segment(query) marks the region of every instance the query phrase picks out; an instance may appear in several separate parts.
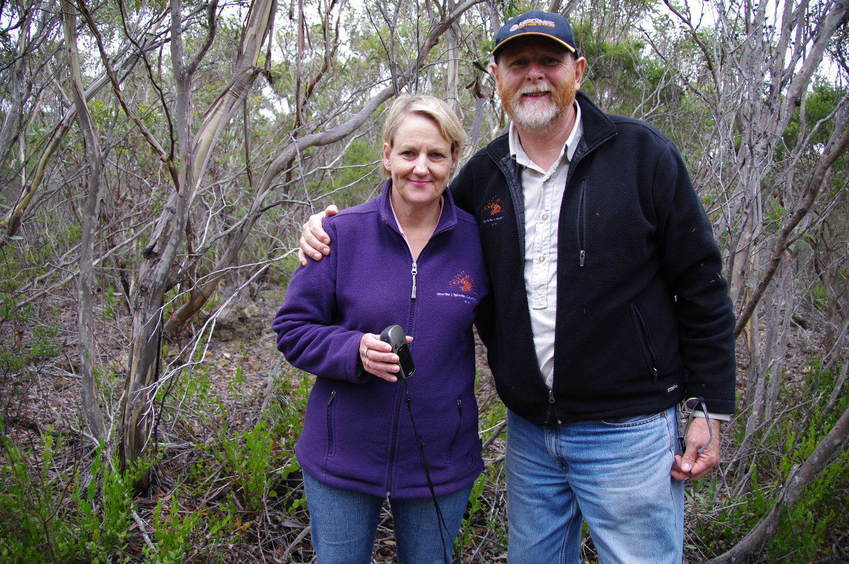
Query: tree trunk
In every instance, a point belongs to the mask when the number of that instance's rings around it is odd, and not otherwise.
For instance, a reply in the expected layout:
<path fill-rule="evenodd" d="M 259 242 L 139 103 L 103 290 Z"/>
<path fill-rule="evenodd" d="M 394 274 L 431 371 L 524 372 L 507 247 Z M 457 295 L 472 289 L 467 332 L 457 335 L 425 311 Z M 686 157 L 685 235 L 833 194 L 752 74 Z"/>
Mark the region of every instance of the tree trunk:
<path fill-rule="evenodd" d="M 208 164 L 211 151 L 221 132 L 248 92 L 258 72 L 255 66 L 265 39 L 270 31 L 269 27 L 276 2 L 272 0 L 257 0 L 251 4 L 233 78 L 207 112 L 196 137 L 192 128 L 192 78 L 212 39 L 216 6 L 214 2 L 209 6 L 210 36 L 193 61 L 187 64 L 184 60 L 181 23 L 181 1 L 171 0 L 171 57 L 176 86 L 176 102 L 174 112 L 174 126 L 177 136 L 175 187 L 145 252 L 145 260 L 139 274 L 136 294 L 134 298 L 133 339 L 125 388 L 124 408 L 122 415 L 122 462 L 126 465 L 138 459 L 146 450 L 154 429 L 155 414 L 153 402 L 159 378 L 164 321 L 164 297 L 176 282 L 172 274 L 187 222 L 192 198 Z M 143 477 L 137 487 L 147 486 L 147 477 Z"/>
<path fill-rule="evenodd" d="M 89 167 L 88 186 L 86 198 L 85 213 L 81 219 L 80 270 L 78 281 L 78 311 L 81 369 L 81 384 L 80 407 L 94 440 L 98 442 L 105 440 L 105 426 L 97 395 L 96 377 L 97 353 L 93 338 L 93 291 L 95 284 L 93 268 L 94 246 L 94 235 L 99 216 L 100 187 L 103 167 L 103 160 L 98 136 L 94 128 L 83 88 L 76 34 L 76 18 L 70 0 L 62 0 L 63 28 L 68 59 L 73 97 L 78 123 L 84 139 L 86 155 Z"/>

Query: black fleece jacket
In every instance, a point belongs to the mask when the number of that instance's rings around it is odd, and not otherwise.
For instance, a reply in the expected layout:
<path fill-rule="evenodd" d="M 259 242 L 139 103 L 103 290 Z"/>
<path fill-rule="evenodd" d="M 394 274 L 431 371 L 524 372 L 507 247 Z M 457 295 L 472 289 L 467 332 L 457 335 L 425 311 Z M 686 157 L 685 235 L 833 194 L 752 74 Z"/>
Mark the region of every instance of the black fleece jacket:
<path fill-rule="evenodd" d="M 734 316 L 722 270 L 720 253 L 709 223 L 675 145 L 649 124 L 630 118 L 606 114 L 579 92 L 584 132 L 572 159 L 560 212 L 558 231 L 557 300 L 553 390 L 547 390 L 536 357 L 524 281 L 524 205 L 519 166 L 511 156 L 506 133 L 473 156 L 451 185 L 457 204 L 477 217 L 491 286 L 491 310 L 478 325 L 500 397 L 510 409 L 538 425 L 646 414 L 664 409 L 689 396 L 703 396 L 710 412 L 733 413 L 735 402 Z"/>

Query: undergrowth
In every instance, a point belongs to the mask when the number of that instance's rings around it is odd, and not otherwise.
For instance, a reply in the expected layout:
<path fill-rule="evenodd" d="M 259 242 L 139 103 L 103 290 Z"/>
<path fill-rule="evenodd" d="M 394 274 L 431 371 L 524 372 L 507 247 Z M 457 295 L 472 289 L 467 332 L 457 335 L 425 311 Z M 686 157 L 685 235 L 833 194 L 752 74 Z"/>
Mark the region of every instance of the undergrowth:
<path fill-rule="evenodd" d="M 313 559 L 301 471 L 294 454 L 313 377 L 282 364 L 279 373 L 264 372 L 260 387 L 250 370 L 252 350 L 266 343 L 252 342 L 239 345 L 231 374 L 222 385 L 220 373 L 214 375 L 206 362 L 187 369 L 157 391 L 158 426 L 152 457 L 123 470 L 114 456 L 116 445 L 95 445 L 72 430 L 79 422 L 60 427 L 41 423 L 23 431 L 19 413 L 7 407 L 25 405 L 27 371 L 58 356 L 55 326 L 33 323 L 33 308 L 17 307 L 16 299 L 9 293 L 0 295 L 0 324 L 5 334 L 19 337 L 0 343 L 0 369 L 6 393 L 0 413 L 0 562 L 210 562 L 271 560 L 306 563 Z M 743 464 L 687 486 L 687 556 L 692 561 L 709 560 L 728 549 L 769 512 L 783 484 L 827 434 L 849 399 L 833 393 L 839 376 L 813 362 L 803 387 L 787 391 L 788 396 L 817 398 L 801 417 L 780 417 L 750 442 L 756 447 Z M 757 562 L 828 562 L 837 532 L 846 527 L 844 506 L 849 502 L 849 454 L 846 450 L 831 459 L 793 507 L 785 508 L 775 534 L 763 548 Z M 505 559 L 507 539 L 506 500 L 502 426 L 507 411 L 490 389 L 478 391 L 483 400 L 480 418 L 485 464 L 484 472 L 475 482 L 454 551 L 457 562 L 486 562 Z M 392 527 L 380 527 L 376 544 L 377 561 L 394 558 Z M 723 435 L 725 453 L 732 453 L 744 434 L 732 424 Z M 101 394 L 116 397 L 122 383 L 119 374 L 102 383 Z M 152 477 L 149 490 L 137 491 L 133 485 L 145 471 Z M 591 562 L 596 558 L 589 538 L 583 555 Z"/>
<path fill-rule="evenodd" d="M 826 412 L 821 409 L 836 383 L 835 374 L 822 368 L 814 361 L 805 387 L 798 395 L 816 398 L 806 416 L 801 418 L 790 417 L 781 419 L 778 425 L 768 427 L 751 443 L 757 445 L 757 451 L 745 467 L 746 476 L 736 481 L 739 493 L 731 494 L 721 486 L 717 472 L 703 480 L 689 485 L 687 491 L 688 527 L 692 533 L 688 538 L 689 550 L 706 558 L 718 556 L 741 539 L 741 532 L 749 531 L 772 510 L 776 499 L 788 478 L 798 469 L 832 428 L 836 420 L 849 404 L 849 397 L 842 397 Z M 792 507 L 784 507 L 775 533 L 762 549 L 759 562 L 800 562 L 829 561 L 835 555 L 827 538 L 829 534 L 846 527 L 845 507 L 849 502 L 849 451 L 844 449 L 831 458 Z"/>

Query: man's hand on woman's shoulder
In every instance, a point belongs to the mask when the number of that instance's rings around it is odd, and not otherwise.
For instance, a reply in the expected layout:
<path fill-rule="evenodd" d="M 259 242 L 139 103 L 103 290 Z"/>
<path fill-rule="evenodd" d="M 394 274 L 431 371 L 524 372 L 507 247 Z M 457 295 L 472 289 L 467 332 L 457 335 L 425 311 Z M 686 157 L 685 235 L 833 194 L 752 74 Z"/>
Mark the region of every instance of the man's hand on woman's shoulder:
<path fill-rule="evenodd" d="M 298 255 L 299 261 L 302 266 L 306 266 L 308 262 L 307 257 L 311 258 L 316 261 L 320 261 L 325 256 L 330 254 L 330 247 L 329 249 L 330 238 L 323 228 L 322 222 L 325 217 L 329 217 L 338 213 L 338 209 L 336 205 L 330 204 L 324 211 L 316 213 L 310 216 L 306 223 L 303 224 L 301 236 L 299 240 L 299 248 Z"/>

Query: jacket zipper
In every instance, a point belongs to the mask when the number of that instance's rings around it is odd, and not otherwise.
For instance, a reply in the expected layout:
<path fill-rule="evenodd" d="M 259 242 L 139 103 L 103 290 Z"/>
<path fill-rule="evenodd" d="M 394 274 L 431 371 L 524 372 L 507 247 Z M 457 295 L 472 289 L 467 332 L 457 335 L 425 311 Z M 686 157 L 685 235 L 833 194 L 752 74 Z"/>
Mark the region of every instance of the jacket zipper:
<path fill-rule="evenodd" d="M 586 183 L 582 181 L 579 194 L 577 225 L 577 229 L 579 256 L 579 268 L 584 268 L 585 265 L 586 251 L 585 247 L 586 241 L 585 197 Z"/>
<path fill-rule="evenodd" d="M 648 331 L 643 317 L 639 309 L 636 304 L 631 305 L 637 321 L 639 331 L 644 348 L 648 355 L 648 367 L 654 382 L 657 382 L 658 378 L 658 371 L 656 367 L 656 357 L 650 341 Z"/>
<path fill-rule="evenodd" d="M 557 417 L 555 406 L 555 398 L 554 393 L 552 388 L 548 388 L 548 408 L 546 420 L 546 423 L 549 424 L 553 421 L 556 421 L 558 425 L 562 424 L 561 419 Z"/>
<path fill-rule="evenodd" d="M 327 421 L 328 454 L 329 455 L 333 455 L 335 451 L 335 445 L 333 429 L 332 405 L 336 396 L 336 390 L 331 390 L 331 392 L 327 404 L 327 409 L 326 413 Z"/>
<path fill-rule="evenodd" d="M 408 385 L 407 381 L 402 381 L 399 391 L 403 385 L 402 393 L 396 392 L 396 398 L 391 436 L 391 447 L 389 459 L 389 463 L 386 470 L 386 497 L 391 496 L 393 479 L 392 470 L 395 465 L 397 455 L 399 436 L 400 414 L 404 396 Z M 413 326 L 414 317 L 415 303 L 417 296 L 417 284 L 418 266 L 408 242 L 402 237 L 410 253 L 411 263 L 411 289 L 410 300 L 411 300 L 407 324 L 405 330 L 407 334 L 411 334 Z"/>
<path fill-rule="evenodd" d="M 415 300 L 417 291 L 417 274 L 418 272 L 417 263 L 414 259 L 411 267 L 412 285 L 411 296 L 411 300 Z"/>
<path fill-rule="evenodd" d="M 457 438 L 459 435 L 462 424 L 462 416 L 463 412 L 462 405 L 462 399 L 458 398 L 456 401 L 458 418 L 458 423 L 453 436 L 451 442 L 449 446 L 449 460 L 452 458 Z"/>
<path fill-rule="evenodd" d="M 586 199 L 585 195 L 586 187 L 586 181 L 580 184 L 576 225 L 576 231 L 578 246 L 578 262 L 579 268 L 585 268 L 586 250 L 585 246 L 586 240 L 586 222 L 585 215 Z M 548 405 L 547 422 L 556 421 L 559 426 L 563 423 L 557 416 L 555 405 L 555 396 L 552 388 L 548 388 Z M 572 167 L 577 163 L 570 163 L 570 177 L 574 169 Z M 569 180 L 567 178 L 567 188 Z"/>

